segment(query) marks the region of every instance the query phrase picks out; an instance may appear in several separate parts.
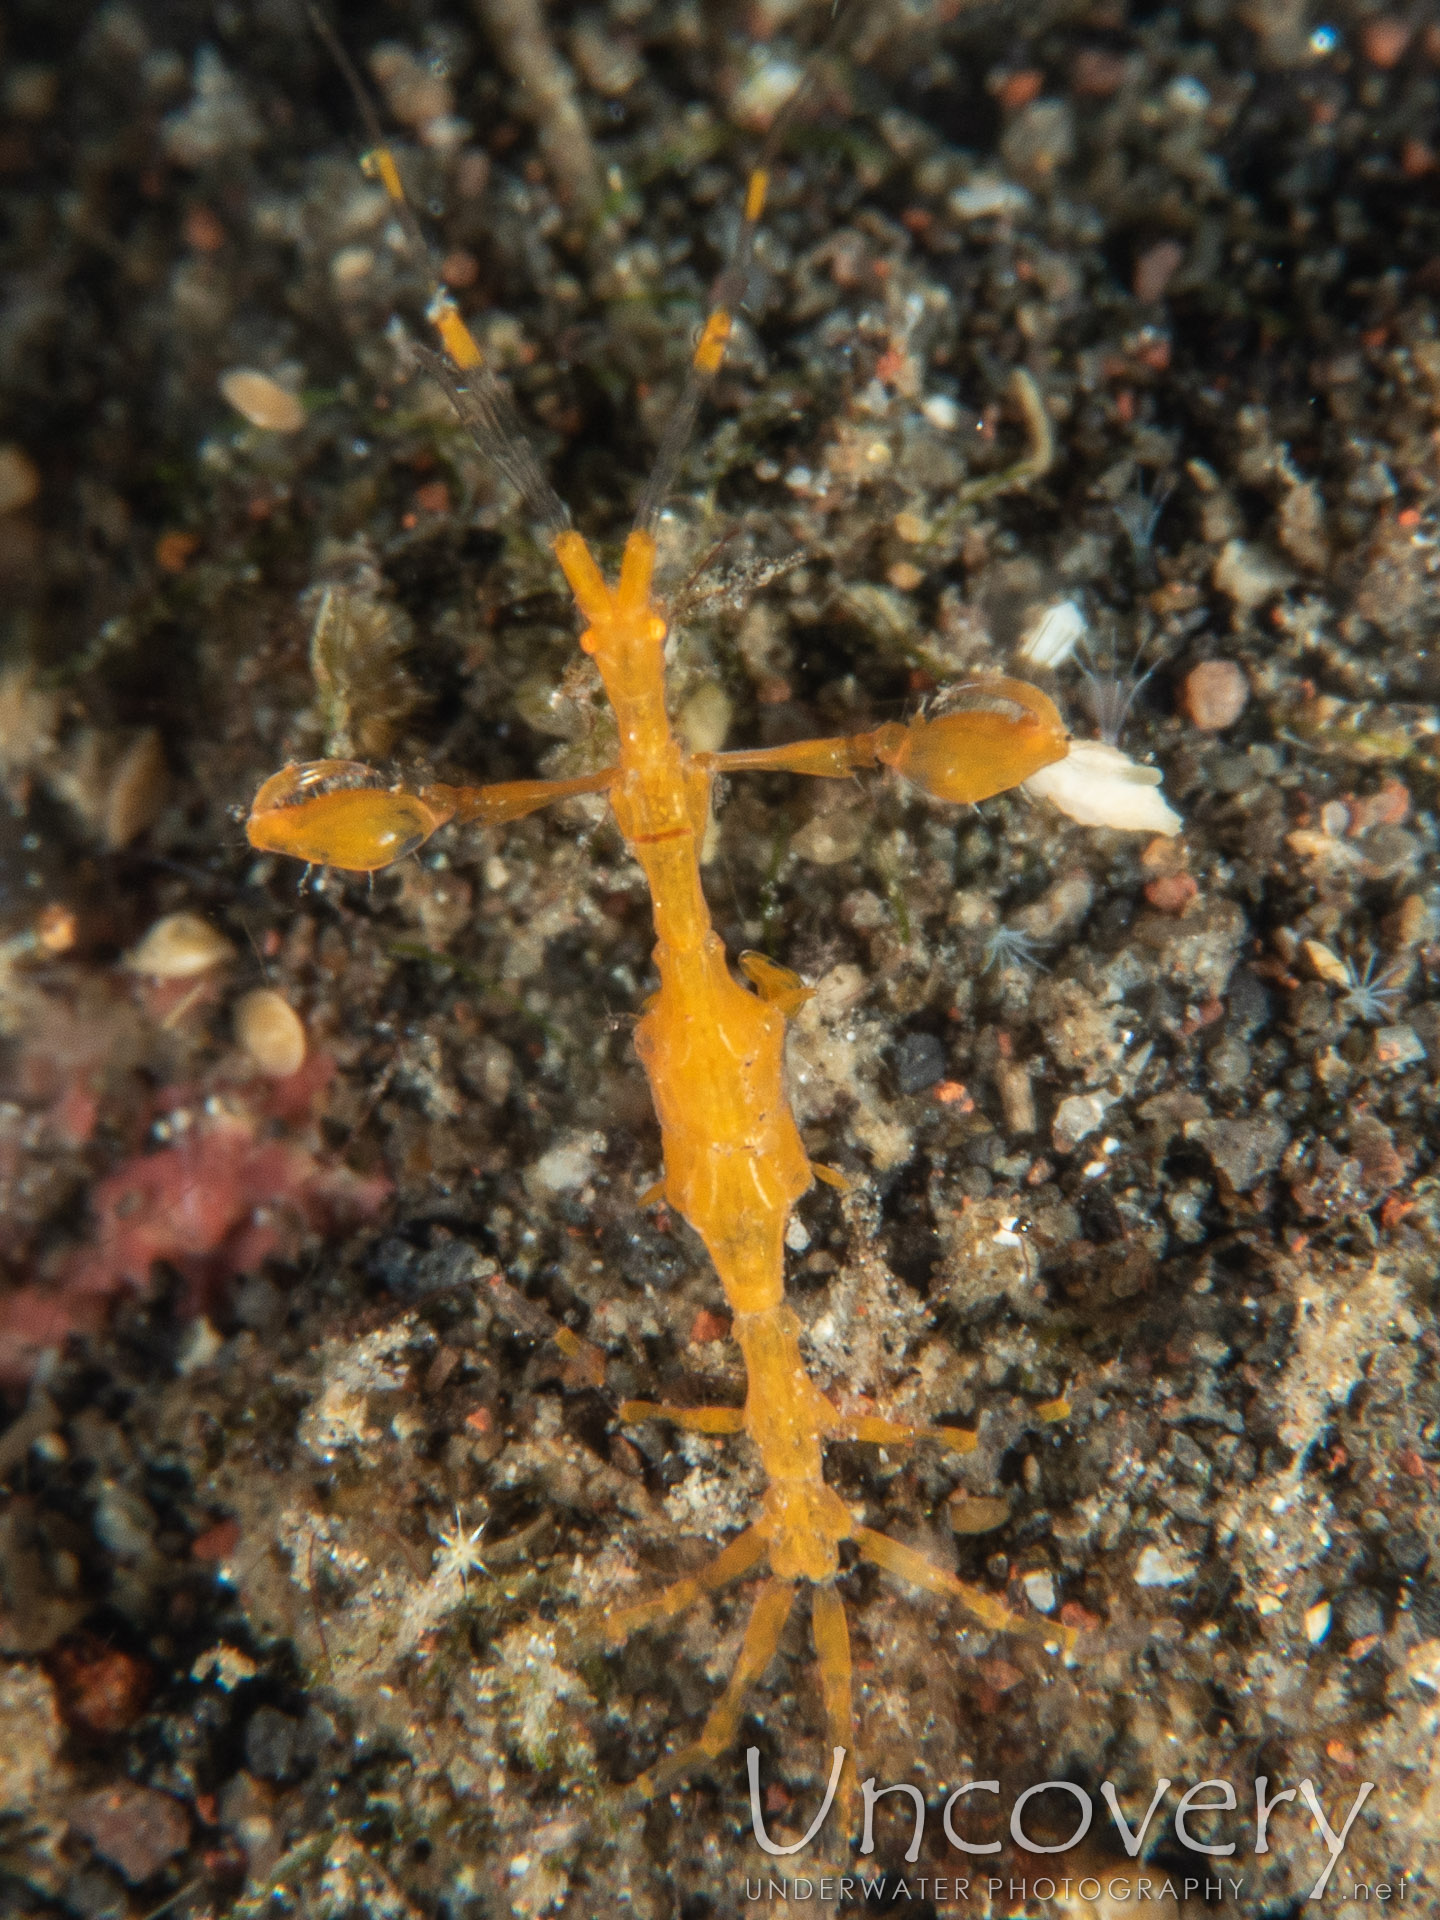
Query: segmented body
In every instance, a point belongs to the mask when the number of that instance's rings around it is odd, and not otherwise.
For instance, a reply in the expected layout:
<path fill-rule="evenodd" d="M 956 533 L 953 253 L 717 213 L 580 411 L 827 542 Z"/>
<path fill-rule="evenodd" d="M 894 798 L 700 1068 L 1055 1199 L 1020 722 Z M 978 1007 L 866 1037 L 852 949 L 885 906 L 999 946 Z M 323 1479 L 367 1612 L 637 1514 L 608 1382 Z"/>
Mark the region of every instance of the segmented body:
<path fill-rule="evenodd" d="M 286 768 L 262 786 L 247 827 L 255 847 L 315 863 L 371 873 L 409 855 L 447 822 L 500 825 L 574 793 L 605 792 L 624 840 L 645 873 L 653 905 L 659 983 L 636 1029 L 636 1047 L 651 1087 L 663 1137 L 663 1195 L 703 1239 L 733 1313 L 733 1334 L 744 1356 L 748 1397 L 743 1408 L 677 1408 L 628 1401 L 618 1409 L 621 1421 L 663 1417 L 696 1432 L 745 1433 L 756 1448 L 768 1483 L 760 1516 L 708 1566 L 638 1604 L 607 1615 L 599 1630 L 610 1643 L 679 1614 L 702 1595 L 765 1565 L 736 1669 L 698 1739 L 674 1753 L 634 1784 L 647 1794 L 697 1760 L 721 1753 L 735 1735 L 748 1686 L 760 1676 L 777 1647 L 799 1585 L 811 1589 L 811 1610 L 829 1736 L 836 1756 L 832 1787 L 842 1778 L 840 1750 L 852 1750 L 851 1665 L 845 1613 L 836 1584 L 848 1540 L 860 1556 L 893 1576 L 964 1604 L 984 1624 L 1014 1630 L 1022 1624 L 995 1600 L 903 1545 L 858 1524 L 823 1475 L 827 1439 L 848 1439 L 895 1445 L 927 1438 L 962 1451 L 975 1437 L 957 1428 L 914 1428 L 872 1416 L 844 1418 L 810 1377 L 801 1349 L 800 1326 L 784 1297 L 784 1248 L 789 1215 L 815 1177 L 837 1178 L 810 1164 L 786 1095 L 783 1058 L 786 1015 L 808 996 L 798 978 L 760 956 L 743 956 L 744 987 L 733 975 L 705 904 L 700 859 L 715 772 L 783 771 L 844 779 L 865 768 L 887 766 L 939 801 L 973 802 L 1012 787 L 1069 753 L 1069 736 L 1049 698 L 1036 688 L 996 677 L 971 683 L 946 713 L 847 737 L 713 755 L 690 755 L 672 730 L 666 704 L 665 619 L 652 591 L 656 522 L 702 398 L 722 361 L 753 233 L 764 207 L 768 166 L 757 167 L 746 194 L 741 238 L 692 357 L 691 373 L 627 542 L 618 581 L 608 584 L 585 542 L 570 526 L 508 411 L 509 404 L 448 296 L 437 295 L 430 314 L 445 356 L 426 356 L 478 443 L 517 485 L 532 517 L 541 523 L 585 622 L 581 644 L 591 654 L 618 722 L 616 765 L 567 781 L 521 781 L 485 787 L 384 785 L 369 769 L 349 761 Z M 382 147 L 372 166 L 414 232 L 394 158 Z M 845 1760 L 840 1792 L 841 1821 L 848 1824 L 854 1760 Z"/>

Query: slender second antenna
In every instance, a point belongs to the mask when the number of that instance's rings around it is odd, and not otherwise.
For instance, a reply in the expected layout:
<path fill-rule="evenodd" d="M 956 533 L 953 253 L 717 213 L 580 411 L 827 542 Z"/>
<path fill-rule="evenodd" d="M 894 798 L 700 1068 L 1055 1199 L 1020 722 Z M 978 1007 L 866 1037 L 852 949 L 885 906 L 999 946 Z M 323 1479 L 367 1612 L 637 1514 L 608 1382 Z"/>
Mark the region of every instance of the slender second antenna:
<path fill-rule="evenodd" d="M 747 185 L 741 225 L 729 258 L 712 291 L 710 309 L 695 348 L 685 383 L 663 435 L 654 468 L 640 498 L 634 528 L 653 534 L 667 498 L 676 481 L 704 399 L 721 368 L 733 326 L 735 311 L 745 298 L 757 233 L 764 213 L 774 161 L 815 86 L 821 68 L 848 28 L 855 9 L 846 8 L 834 19 L 820 47 L 809 58 L 804 73 L 772 123 Z"/>
<path fill-rule="evenodd" d="M 431 248 L 407 198 L 394 151 L 387 145 L 380 117 L 369 92 L 329 20 L 313 4 L 307 9 L 316 32 L 334 59 L 351 92 L 372 147 L 361 160 L 366 172 L 380 180 L 402 225 L 410 250 L 426 268 L 432 286 L 426 316 L 438 335 L 443 353 L 411 344 L 412 353 L 443 388 L 481 453 L 520 493 L 526 510 L 550 538 L 570 526 L 570 514 L 546 477 L 507 392 L 485 363 L 483 353 L 442 281 Z"/>

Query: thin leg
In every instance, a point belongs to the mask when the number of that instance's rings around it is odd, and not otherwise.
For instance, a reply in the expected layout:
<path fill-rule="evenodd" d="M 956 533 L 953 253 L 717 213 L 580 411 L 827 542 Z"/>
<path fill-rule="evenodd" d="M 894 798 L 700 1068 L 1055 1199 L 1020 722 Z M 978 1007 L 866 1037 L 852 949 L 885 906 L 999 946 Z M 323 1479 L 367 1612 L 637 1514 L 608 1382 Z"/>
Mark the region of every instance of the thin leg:
<path fill-rule="evenodd" d="M 877 764 L 877 743 L 896 744 L 906 731 L 899 723 L 889 723 L 888 727 L 850 736 L 810 739 L 769 748 L 745 749 L 696 756 L 697 762 L 713 772 L 724 774 L 746 771 L 779 771 L 825 778 L 845 778 Z"/>
<path fill-rule="evenodd" d="M 682 1613 L 705 1593 L 713 1592 L 748 1573 L 764 1555 L 768 1542 L 755 1526 L 739 1534 L 707 1567 L 666 1587 L 646 1601 L 606 1614 L 598 1629 L 606 1642 L 614 1647 L 623 1644 L 634 1632 Z"/>
<path fill-rule="evenodd" d="M 749 1688 L 763 1675 L 776 1651 L 794 1601 L 794 1583 L 771 1578 L 762 1589 L 750 1616 L 735 1670 L 697 1740 L 661 1762 L 635 1781 L 630 1792 L 642 1797 L 651 1797 L 695 1764 L 716 1758 L 734 1739 Z"/>
<path fill-rule="evenodd" d="M 851 1829 L 854 1789 L 857 1772 L 853 1733 L 851 1652 L 844 1603 L 833 1584 L 825 1583 L 812 1588 L 812 1635 L 819 1668 L 826 1719 L 828 1748 L 843 1747 L 847 1753 L 836 1798 L 842 1847 L 848 1845 Z"/>
<path fill-rule="evenodd" d="M 978 1449 L 978 1434 L 967 1429 L 945 1426 L 914 1426 L 874 1416 L 862 1416 L 848 1419 L 842 1417 L 831 1430 L 831 1438 L 854 1440 L 881 1445 L 907 1445 L 928 1439 L 938 1441 L 956 1452 L 969 1453 Z"/>
<path fill-rule="evenodd" d="M 989 1594 L 962 1581 L 915 1550 L 877 1531 L 861 1527 L 852 1536 L 862 1557 L 891 1576 L 939 1596 L 957 1599 L 984 1625 L 995 1630 L 1048 1638 L 1056 1636 L 1073 1641 L 1074 1634 L 1047 1621 L 1037 1624 L 1016 1615 Z"/>
<path fill-rule="evenodd" d="M 439 796 L 453 808 L 456 824 L 478 823 L 485 826 L 496 826 L 518 820 L 559 800 L 605 791 L 614 783 L 618 769 L 610 767 L 593 774 L 562 780 L 526 780 L 482 786 L 437 786 L 425 789 L 423 797 Z"/>
<path fill-rule="evenodd" d="M 651 1419 L 664 1419 L 682 1430 L 715 1435 L 731 1435 L 745 1431 L 746 1420 L 744 1408 L 710 1407 L 680 1408 L 658 1403 L 637 1400 L 622 1402 L 618 1411 L 618 1417 L 622 1424 L 632 1424 Z"/>

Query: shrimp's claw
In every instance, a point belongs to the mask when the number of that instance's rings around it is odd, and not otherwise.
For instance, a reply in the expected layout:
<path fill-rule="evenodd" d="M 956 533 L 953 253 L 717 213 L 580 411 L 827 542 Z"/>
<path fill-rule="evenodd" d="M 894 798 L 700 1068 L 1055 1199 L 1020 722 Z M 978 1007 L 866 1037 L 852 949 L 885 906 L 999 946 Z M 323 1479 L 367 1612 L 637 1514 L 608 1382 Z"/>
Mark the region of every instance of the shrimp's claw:
<path fill-rule="evenodd" d="M 299 858 L 313 865 L 357 872 L 375 872 L 398 862 L 421 847 L 454 814 L 445 789 L 413 790 L 382 785 L 379 776 L 360 762 L 326 760 L 287 766 L 264 783 L 257 794 L 246 824 L 247 838 L 257 850 Z"/>
<path fill-rule="evenodd" d="M 954 690 L 961 703 L 932 719 L 918 718 L 876 749 L 878 758 L 903 778 L 935 798 L 955 803 L 976 803 L 1017 786 L 1044 767 L 1067 757 L 1070 739 L 1055 704 L 1039 689 L 1013 679 L 995 678 L 966 683 Z"/>

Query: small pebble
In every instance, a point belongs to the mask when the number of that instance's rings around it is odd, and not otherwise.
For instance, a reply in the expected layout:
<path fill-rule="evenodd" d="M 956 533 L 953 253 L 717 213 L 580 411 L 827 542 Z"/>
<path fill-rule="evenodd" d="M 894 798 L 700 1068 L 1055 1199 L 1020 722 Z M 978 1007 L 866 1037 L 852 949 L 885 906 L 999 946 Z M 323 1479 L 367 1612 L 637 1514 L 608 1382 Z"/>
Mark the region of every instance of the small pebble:
<path fill-rule="evenodd" d="M 99 1856 L 118 1868 L 132 1885 L 149 1879 L 189 1844 L 189 1821 L 181 1804 L 167 1794 L 126 1781 L 79 1799 L 70 1811 L 71 1830 L 89 1842 Z"/>
<path fill-rule="evenodd" d="M 157 980 L 181 979 L 197 976 L 233 958 L 236 950 L 225 936 L 198 915 L 183 911 L 166 916 L 155 923 L 137 945 L 124 955 L 124 964 L 129 970 Z"/>
<path fill-rule="evenodd" d="M 913 1095 L 934 1086 L 945 1077 L 946 1066 L 944 1048 L 936 1036 L 923 1032 L 904 1035 L 893 1050 L 897 1089 L 904 1095 Z"/>
<path fill-rule="evenodd" d="M 1008 1500 L 997 1497 L 973 1496 L 961 1494 L 954 1497 L 949 1503 L 949 1513 L 952 1530 L 959 1534 L 979 1534 L 992 1531 L 1005 1524 L 1011 1514 Z"/>
<path fill-rule="evenodd" d="M 1052 1141 L 1057 1151 L 1066 1153 L 1100 1126 L 1107 1108 L 1113 1103 L 1113 1096 L 1097 1092 L 1068 1096 L 1057 1105 L 1052 1126 Z"/>
<path fill-rule="evenodd" d="M 1234 661 L 1216 659 L 1201 662 L 1188 674 L 1184 683 L 1183 699 L 1185 710 L 1193 724 L 1203 732 L 1219 731 L 1233 725 L 1243 711 L 1249 696 L 1249 687 L 1244 673 Z"/>
<path fill-rule="evenodd" d="M 292 434 L 305 424 L 305 409 L 297 395 L 270 376 L 253 369 L 238 368 L 226 372 L 219 380 L 219 389 L 225 400 L 253 426 L 264 430 Z"/>
<path fill-rule="evenodd" d="M 1193 876 L 1186 872 L 1158 876 L 1144 887 L 1145 899 L 1159 911 L 1179 915 L 1198 897 L 1198 885 Z"/>
<path fill-rule="evenodd" d="M 770 57 L 752 71 L 735 91 L 730 103 L 735 119 L 748 130 L 761 131 L 767 130 L 775 116 L 794 92 L 803 77 L 802 69 L 781 57 Z"/>
<path fill-rule="evenodd" d="M 1346 1590 L 1341 1596 L 1336 1609 L 1341 1629 L 1346 1639 L 1351 1641 L 1371 1638 L 1385 1632 L 1386 1618 L 1384 1601 L 1378 1593 L 1367 1587 L 1355 1587 Z"/>
<path fill-rule="evenodd" d="M 299 1723 L 273 1706 L 263 1705 L 251 1716 L 245 1731 L 244 1744 L 246 1763 L 252 1773 L 261 1778 L 280 1781 L 294 1770 Z"/>
<path fill-rule="evenodd" d="M 263 1075 L 277 1079 L 287 1078 L 298 1070 L 305 1060 L 307 1048 L 306 1032 L 302 1021 L 281 994 L 270 988 L 259 988 L 246 993 L 237 1004 L 234 1015 L 234 1030 L 237 1043 Z"/>
<path fill-rule="evenodd" d="M 1369 19 L 1362 28 L 1361 41 L 1366 59 L 1374 66 L 1387 70 L 1397 66 L 1407 50 L 1413 30 L 1409 22 L 1394 15 L 1381 15 Z"/>
<path fill-rule="evenodd" d="M 1143 303 L 1157 302 L 1163 297 L 1171 280 L 1182 264 L 1185 256 L 1183 245 L 1173 239 L 1164 239 L 1149 248 L 1136 260 L 1132 284 L 1135 297 Z"/>
<path fill-rule="evenodd" d="M 1304 1625 L 1307 1638 L 1311 1644 L 1317 1645 L 1324 1641 L 1330 1629 L 1332 1614 L 1331 1604 L 1327 1599 L 1314 1604 L 1306 1610 L 1304 1617 Z"/>
<path fill-rule="evenodd" d="M 1240 613 L 1247 613 L 1284 591 L 1295 583 L 1295 572 L 1277 555 L 1258 543 L 1232 538 L 1225 540 L 1213 568 L 1213 578 L 1216 586 L 1232 600 Z"/>
<path fill-rule="evenodd" d="M 1374 1037 L 1374 1058 L 1376 1065 L 1395 1071 L 1422 1064 L 1426 1057 L 1425 1048 L 1414 1028 L 1406 1023 L 1377 1028 Z"/>
<path fill-rule="evenodd" d="M 0 445 L 0 513 L 14 512 L 32 504 L 39 494 L 40 476 L 33 460 L 20 448 L 12 444 Z"/>
<path fill-rule="evenodd" d="M 1183 1129 L 1185 1139 L 1203 1145 L 1217 1171 L 1222 1174 L 1236 1193 L 1249 1192 L 1278 1167 L 1289 1142 L 1289 1132 L 1282 1122 L 1268 1116 L 1233 1118 L 1206 1118 L 1186 1122 Z"/>
<path fill-rule="evenodd" d="M 1032 197 L 1026 190 L 1013 182 L 996 175 L 982 173 L 974 176 L 969 183 L 954 190 L 949 197 L 949 210 L 957 219 L 964 220 L 992 217 L 1017 217 L 1026 212 L 1032 203 Z"/>
<path fill-rule="evenodd" d="M 89 1866 L 71 1875 L 64 1885 L 62 1896 L 64 1911 L 78 1920 L 126 1920 L 130 1910 L 128 1897 L 122 1882 L 101 1867 Z"/>
<path fill-rule="evenodd" d="M 1354 979 L 1343 959 L 1324 943 L 1313 939 L 1307 939 L 1301 942 L 1301 952 L 1319 979 L 1329 984 L 1344 988 L 1354 987 Z"/>

